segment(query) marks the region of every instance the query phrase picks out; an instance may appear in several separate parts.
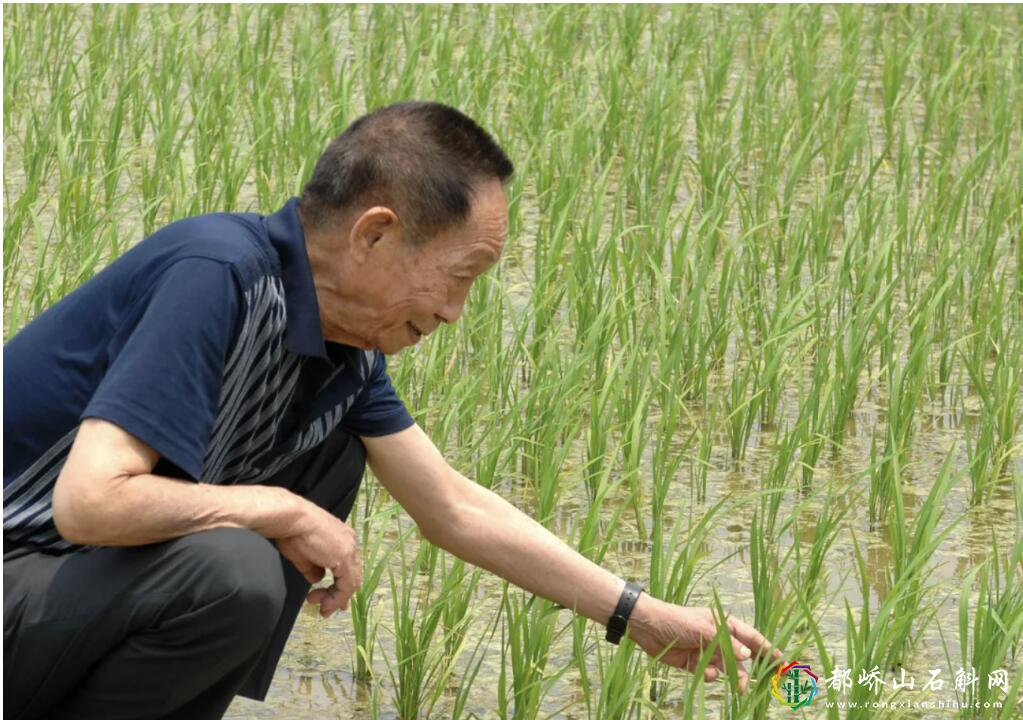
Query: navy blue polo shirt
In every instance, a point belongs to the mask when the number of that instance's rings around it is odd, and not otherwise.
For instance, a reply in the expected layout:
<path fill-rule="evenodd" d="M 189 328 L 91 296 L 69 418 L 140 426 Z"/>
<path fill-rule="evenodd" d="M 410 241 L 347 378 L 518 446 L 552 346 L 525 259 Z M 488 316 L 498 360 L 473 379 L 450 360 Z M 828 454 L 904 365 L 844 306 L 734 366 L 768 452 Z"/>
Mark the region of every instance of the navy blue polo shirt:
<path fill-rule="evenodd" d="M 31 322 L 4 346 L 4 540 L 34 550 L 57 554 L 91 549 L 65 541 L 57 532 L 52 519 L 52 490 L 81 420 L 94 416 L 110 421 L 146 443 L 161 456 L 154 473 L 216 484 L 255 484 L 264 481 L 338 429 L 365 437 L 396 433 L 414 423 L 388 378 L 384 354 L 325 341 L 295 197 L 275 214 L 220 213 L 180 220 L 157 231 Z"/>

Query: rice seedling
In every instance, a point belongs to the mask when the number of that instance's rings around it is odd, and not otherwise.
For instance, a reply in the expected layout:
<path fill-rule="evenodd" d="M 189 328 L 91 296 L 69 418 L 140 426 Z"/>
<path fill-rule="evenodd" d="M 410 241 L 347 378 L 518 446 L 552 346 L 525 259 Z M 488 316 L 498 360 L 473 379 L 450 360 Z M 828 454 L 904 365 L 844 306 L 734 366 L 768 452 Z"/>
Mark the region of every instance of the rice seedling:
<path fill-rule="evenodd" d="M 828 558 L 837 541 L 844 520 L 850 511 L 854 498 L 849 497 L 848 493 L 837 495 L 831 488 L 823 499 L 823 506 L 813 525 L 809 551 L 804 561 L 802 543 L 794 543 L 794 563 L 798 571 L 796 583 L 801 599 L 810 607 L 815 607 L 821 600 L 828 586 Z"/>
<path fill-rule="evenodd" d="M 785 563 L 774 537 L 766 536 L 760 514 L 754 511 L 750 529 L 750 570 L 754 607 L 754 619 L 757 627 L 763 627 L 765 632 L 773 632 L 778 619 L 777 612 L 791 600 L 779 580 L 779 568 Z"/>
<path fill-rule="evenodd" d="M 954 455 L 951 451 L 911 523 L 906 519 L 901 483 L 896 476 L 892 495 L 893 501 L 889 532 L 891 539 L 893 565 L 890 569 L 889 583 L 893 594 L 897 596 L 892 612 L 893 625 L 887 643 L 886 667 L 894 667 L 905 658 L 915 640 L 913 630 L 925 624 L 925 609 L 928 605 L 926 580 L 931 569 L 928 565 L 930 559 L 954 528 L 955 520 L 939 532 L 938 525 L 941 520 L 947 497 L 958 476 L 953 470 L 952 462 Z"/>
<path fill-rule="evenodd" d="M 977 504 L 990 493 L 993 486 L 1003 476 L 1009 460 L 1020 451 L 1019 429 L 1023 426 L 1023 376 L 1018 360 L 1023 349 L 1023 342 L 1018 336 L 995 345 L 995 361 L 989 377 L 986 377 L 978 359 L 963 358 L 963 362 L 981 399 L 982 412 L 979 430 L 975 439 L 969 438 L 969 465 L 972 484 L 971 502 Z"/>
<path fill-rule="evenodd" d="M 1018 674 L 1014 679 L 1009 676 L 1006 666 L 1016 660 L 1020 651 L 1018 639 L 1023 627 L 1023 588 L 1018 579 L 1023 565 L 1023 541 L 1017 541 L 1002 566 L 997 552 L 986 562 L 973 569 L 966 578 L 960 594 L 958 620 L 961 668 L 964 675 L 961 718 L 987 717 L 1010 718 L 1018 711 L 1018 701 L 1023 680 Z M 1005 688 L 990 683 L 992 674 L 1004 673 Z M 978 594 L 970 617 L 972 587 L 978 587 Z M 1000 702 L 1002 707 L 992 714 L 984 711 Z"/>
<path fill-rule="evenodd" d="M 649 591 L 653 596 L 682 605 L 692 604 L 692 594 L 702 577 L 714 569 L 708 568 L 699 573 L 700 564 L 704 559 L 709 536 L 716 521 L 731 503 L 724 499 L 706 511 L 698 520 L 692 517 L 685 528 L 680 521 L 676 523 L 669 538 L 664 542 L 655 539 L 652 553 Z M 656 704 L 663 701 L 668 683 L 669 668 L 659 665 L 657 659 L 649 660 L 650 687 L 649 692 L 650 700 Z M 655 534 L 659 529 L 662 536 L 665 530 L 655 528 Z"/>
<path fill-rule="evenodd" d="M 364 567 L 363 582 L 350 599 L 350 612 L 355 640 L 355 649 L 354 676 L 360 680 L 371 680 L 373 676 L 373 658 L 376 645 L 378 625 L 375 621 L 372 609 L 372 599 L 394 550 L 394 546 L 385 546 L 379 532 L 372 533 L 373 526 L 395 515 L 393 506 L 388 506 L 381 510 L 371 514 L 370 510 L 373 505 L 373 497 L 367 497 L 362 501 L 363 515 L 360 521 L 360 544 Z"/>
<path fill-rule="evenodd" d="M 506 585 L 504 599 L 504 612 L 509 618 L 506 626 L 507 636 L 503 641 L 508 650 L 502 653 L 501 672 L 498 681 L 497 693 L 501 717 L 511 717 L 517 720 L 537 717 L 544 697 L 550 688 L 567 666 L 558 671 L 547 672 L 546 668 L 552 644 L 556 638 L 554 627 L 559 607 L 547 601 L 534 596 L 524 601 L 519 599 L 514 591 L 509 592 Z M 508 662 L 511 666 L 510 688 L 508 685 L 507 669 Z M 558 634 L 568 628 L 567 624 Z"/>
<path fill-rule="evenodd" d="M 443 606 L 442 617 L 446 655 L 452 662 L 458 655 L 466 638 L 472 616 L 468 612 L 483 572 L 477 567 L 467 579 L 464 561 L 455 558 L 449 570 L 444 562 L 441 566 L 441 593 L 439 601 Z"/>
<path fill-rule="evenodd" d="M 600 691 L 593 708 L 593 717 L 620 720 L 643 715 L 643 709 L 651 709 L 654 705 L 650 699 L 649 673 L 652 665 L 644 660 L 646 656 L 638 653 L 635 643 L 626 638 L 613 650 L 609 651 L 610 657 L 604 657 L 605 650 L 598 644 L 597 649 L 597 664 L 599 675 L 598 680 Z"/>
<path fill-rule="evenodd" d="M 401 545 L 403 564 L 409 570 L 400 583 L 394 579 L 394 568 L 388 565 L 388 573 L 392 586 L 401 590 L 392 595 L 395 659 L 384 656 L 393 686 L 393 703 L 401 717 L 415 717 L 421 712 L 428 714 L 437 702 L 453 669 L 453 659 L 445 658 L 445 644 L 436 642 L 436 637 L 445 609 L 445 597 L 430 599 L 429 594 L 417 596 L 416 580 L 420 573 L 430 576 L 437 556 L 437 548 L 425 542 L 420 544 L 414 560 L 409 564 Z"/>
<path fill-rule="evenodd" d="M 497 628 L 502 625 L 503 617 L 503 607 L 496 613 L 490 625 L 488 634 L 480 633 L 475 645 L 466 663 L 464 672 L 459 683 L 455 698 L 451 706 L 451 714 L 452 720 L 456 720 L 466 712 L 466 707 L 469 701 L 469 693 L 474 687 L 475 682 L 483 666 L 483 656 L 492 641 Z"/>

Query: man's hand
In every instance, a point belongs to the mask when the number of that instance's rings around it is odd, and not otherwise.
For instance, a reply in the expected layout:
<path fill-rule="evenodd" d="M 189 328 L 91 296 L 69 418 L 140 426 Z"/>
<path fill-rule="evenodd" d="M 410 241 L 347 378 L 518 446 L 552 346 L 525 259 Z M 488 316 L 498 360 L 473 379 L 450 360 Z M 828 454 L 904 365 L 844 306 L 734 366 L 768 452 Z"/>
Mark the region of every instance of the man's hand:
<path fill-rule="evenodd" d="M 654 598 L 644 593 L 638 600 L 628 623 L 628 636 L 650 656 L 655 657 L 664 652 L 660 662 L 692 672 L 696 670 L 703 650 L 714 642 L 718 633 L 714 615 L 710 609 L 678 606 Z M 731 616 L 726 616 L 733 654 L 737 660 L 740 692 L 745 692 L 748 684 L 748 674 L 742 662 L 754 655 L 779 660 L 782 655 L 764 636 L 751 626 Z M 711 682 L 725 673 L 724 660 L 718 647 L 704 673 L 704 679 Z"/>
<path fill-rule="evenodd" d="M 294 565 L 312 585 L 322 580 L 327 569 L 331 571 L 334 581 L 332 587 L 313 589 L 306 598 L 308 602 L 320 604 L 320 616 L 327 617 L 339 609 L 347 610 L 350 598 L 362 582 L 363 572 L 355 533 L 350 526 L 325 510 L 309 501 L 305 515 L 297 533 L 275 539 L 278 551 Z"/>

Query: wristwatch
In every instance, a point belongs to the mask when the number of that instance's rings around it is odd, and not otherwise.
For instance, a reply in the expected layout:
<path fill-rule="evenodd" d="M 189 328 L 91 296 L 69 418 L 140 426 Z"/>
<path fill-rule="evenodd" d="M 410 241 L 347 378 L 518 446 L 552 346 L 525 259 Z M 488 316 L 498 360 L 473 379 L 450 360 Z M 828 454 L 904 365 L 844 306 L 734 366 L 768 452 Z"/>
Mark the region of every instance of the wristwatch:
<path fill-rule="evenodd" d="M 627 623 L 636 602 L 643 588 L 631 581 L 627 581 L 614 612 L 607 623 L 606 641 L 618 645 L 626 630 Z"/>

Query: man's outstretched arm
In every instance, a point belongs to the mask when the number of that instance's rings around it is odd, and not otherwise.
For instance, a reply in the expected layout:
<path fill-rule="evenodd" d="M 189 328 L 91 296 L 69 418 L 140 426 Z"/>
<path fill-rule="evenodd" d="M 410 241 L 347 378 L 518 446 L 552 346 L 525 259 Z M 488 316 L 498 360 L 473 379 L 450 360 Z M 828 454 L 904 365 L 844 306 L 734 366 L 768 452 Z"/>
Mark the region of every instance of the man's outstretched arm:
<path fill-rule="evenodd" d="M 418 425 L 401 432 L 379 438 L 363 437 L 370 465 L 383 486 L 408 511 L 429 541 L 473 564 L 493 572 L 528 591 L 551 600 L 606 626 L 624 587 L 625 581 L 588 560 L 498 495 L 453 471 Z M 701 648 L 711 644 L 717 631 L 709 609 L 685 608 L 660 601 L 642 593 L 629 620 L 629 636 L 648 653 L 655 656 L 671 645 L 662 660 L 670 665 L 692 670 L 698 665 Z M 757 630 L 731 616 L 728 622 L 737 659 L 746 659 L 751 653 L 780 655 Z M 717 656 L 705 675 L 709 680 L 724 672 L 721 658 Z M 745 672 L 740 673 L 745 686 Z"/>

